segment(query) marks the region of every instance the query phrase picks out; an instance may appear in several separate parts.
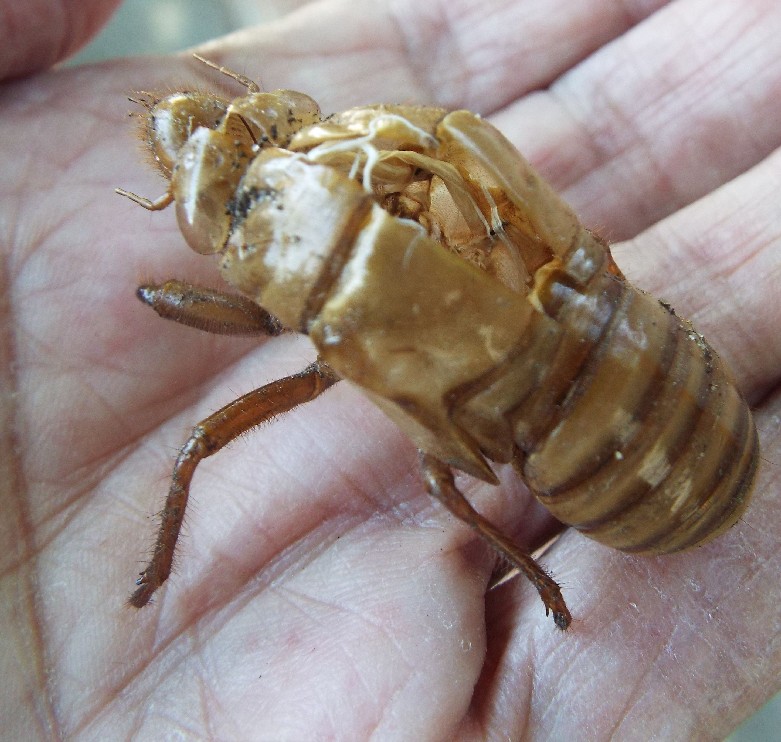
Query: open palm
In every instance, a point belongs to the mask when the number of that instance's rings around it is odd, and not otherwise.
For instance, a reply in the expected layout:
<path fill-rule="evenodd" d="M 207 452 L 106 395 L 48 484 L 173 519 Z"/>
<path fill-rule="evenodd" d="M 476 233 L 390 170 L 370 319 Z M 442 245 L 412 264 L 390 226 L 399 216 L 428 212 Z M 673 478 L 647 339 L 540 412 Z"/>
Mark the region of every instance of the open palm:
<path fill-rule="evenodd" d="M 239 394 L 305 366 L 314 354 L 305 339 L 289 336 L 261 342 L 212 336 L 162 321 L 133 297 L 136 284 L 173 277 L 219 286 L 214 263 L 188 251 L 169 211 L 152 215 L 111 193 L 116 185 L 156 198 L 164 187 L 133 146 L 124 95 L 133 90 L 231 86 L 186 57 L 124 61 L 41 74 L 5 84 L 0 104 L 2 267 L 2 535 L 3 685 L 0 715 L 12 738 L 150 739 L 176 735 L 222 739 L 538 739 L 628 737 L 640 729 L 661 738 L 720 738 L 778 688 L 781 573 L 780 435 L 781 313 L 781 152 L 781 6 L 768 0 L 553 3 L 559 10 L 543 14 L 536 2 L 386 3 L 320 1 L 266 28 L 251 29 L 200 49 L 202 53 L 262 81 L 265 88 L 292 87 L 313 95 L 326 112 L 378 101 L 408 101 L 476 110 L 491 118 L 591 224 L 616 244 L 615 259 L 636 284 L 667 300 L 702 331 L 726 359 L 756 412 L 764 456 L 754 500 L 743 520 L 719 540 L 688 553 L 650 559 L 619 554 L 567 531 L 544 558 L 563 588 L 575 621 L 565 635 L 555 628 L 530 585 L 519 579 L 486 594 L 494 557 L 423 492 L 412 444 L 346 383 L 227 449 L 199 467 L 175 573 L 149 607 L 137 612 L 124 604 L 150 547 L 174 454 L 194 423 Z M 532 548 L 556 528 L 508 470 L 500 488 L 459 480 L 478 509 Z M 16 38 L 20 57 L 40 40 Z M 88 17 L 87 2 L 69 12 Z"/>

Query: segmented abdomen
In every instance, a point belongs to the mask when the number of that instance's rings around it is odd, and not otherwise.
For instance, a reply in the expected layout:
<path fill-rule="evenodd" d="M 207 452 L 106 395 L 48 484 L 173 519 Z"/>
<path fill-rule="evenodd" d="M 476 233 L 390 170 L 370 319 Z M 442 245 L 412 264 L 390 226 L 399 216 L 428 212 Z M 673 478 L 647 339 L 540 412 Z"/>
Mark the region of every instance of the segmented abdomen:
<path fill-rule="evenodd" d="M 536 293 L 548 314 L 580 338 L 581 352 L 573 354 L 570 383 L 558 387 L 559 396 L 549 409 L 549 419 L 521 420 L 523 404 L 512 413 L 516 423 L 516 438 L 524 453 L 520 466 L 522 474 L 539 499 L 555 516 L 609 546 L 632 552 L 663 553 L 686 548 L 718 535 L 741 516 L 750 491 L 758 456 L 757 435 L 750 412 L 718 356 L 698 333 L 658 301 L 639 291 L 615 273 L 608 251 L 600 245 L 574 251 L 561 271 L 551 271 Z M 604 260 L 582 284 L 572 280 L 578 265 L 594 267 L 601 248 Z"/>

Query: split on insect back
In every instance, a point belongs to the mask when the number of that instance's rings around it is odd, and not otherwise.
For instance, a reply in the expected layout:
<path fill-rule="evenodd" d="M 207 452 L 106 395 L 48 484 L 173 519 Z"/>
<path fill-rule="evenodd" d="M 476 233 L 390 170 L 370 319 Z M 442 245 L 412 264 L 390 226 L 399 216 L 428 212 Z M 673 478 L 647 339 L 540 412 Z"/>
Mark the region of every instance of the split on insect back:
<path fill-rule="evenodd" d="M 218 255 L 222 276 L 241 293 L 227 293 L 174 280 L 140 288 L 137 296 L 164 317 L 216 333 L 273 336 L 285 330 L 308 334 L 318 350 L 318 360 L 299 373 L 254 390 L 197 424 L 178 455 L 153 557 L 139 577 L 130 604 L 143 607 L 169 575 L 194 472 L 199 462 L 244 432 L 317 396 L 342 378 L 354 384 L 396 422 L 418 446 L 424 487 L 533 583 L 557 626 L 566 629 L 572 619 L 557 584 L 527 553 L 471 507 L 454 483 L 452 467 L 496 485 L 491 463 L 511 463 L 535 496 L 562 522 L 607 545 L 630 552 L 658 555 L 700 544 L 734 525 L 748 501 L 759 454 L 754 422 L 727 369 L 699 333 L 660 302 L 633 288 L 621 275 L 606 244 L 582 226 L 570 209 L 495 128 L 471 112 L 405 105 L 370 105 L 323 118 L 313 98 L 288 89 L 265 93 L 245 77 L 197 57 L 247 89 L 232 101 L 192 91 L 143 100 L 146 140 L 169 186 L 154 200 L 119 191 L 150 211 L 173 204 L 184 239 L 197 253 Z"/>

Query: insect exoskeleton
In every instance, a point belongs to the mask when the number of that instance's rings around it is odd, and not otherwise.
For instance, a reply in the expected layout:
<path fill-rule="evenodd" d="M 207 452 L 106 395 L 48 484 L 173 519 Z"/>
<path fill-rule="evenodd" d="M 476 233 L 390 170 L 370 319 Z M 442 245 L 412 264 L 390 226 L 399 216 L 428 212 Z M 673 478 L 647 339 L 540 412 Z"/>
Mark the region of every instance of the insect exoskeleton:
<path fill-rule="evenodd" d="M 425 487 L 532 581 L 559 627 L 567 628 L 571 617 L 556 583 L 517 545 L 472 508 L 454 485 L 451 466 L 495 485 L 491 463 L 512 463 L 536 497 L 561 521 L 606 544 L 627 551 L 658 554 L 698 545 L 732 526 L 746 507 L 759 454 L 751 413 L 719 357 L 689 323 L 624 280 L 605 243 L 581 225 L 571 210 L 494 127 L 474 113 L 413 106 L 379 105 L 356 108 L 323 120 L 313 99 L 290 91 L 262 93 L 245 77 L 217 67 L 247 87 L 248 94 L 229 103 L 200 94 L 178 94 L 146 105 L 150 145 L 170 183 L 166 194 L 154 202 L 123 192 L 149 209 L 176 203 L 178 221 L 189 246 L 201 253 L 219 253 L 221 272 L 243 297 L 173 282 L 140 290 L 141 297 L 162 315 L 211 331 L 274 334 L 282 327 L 309 335 L 318 350 L 318 361 L 300 373 L 249 393 L 198 425 L 178 457 L 153 559 L 139 578 L 131 603 L 142 606 L 167 577 L 196 463 L 246 430 L 321 393 L 341 378 L 354 383 L 396 422 L 418 446 Z"/>

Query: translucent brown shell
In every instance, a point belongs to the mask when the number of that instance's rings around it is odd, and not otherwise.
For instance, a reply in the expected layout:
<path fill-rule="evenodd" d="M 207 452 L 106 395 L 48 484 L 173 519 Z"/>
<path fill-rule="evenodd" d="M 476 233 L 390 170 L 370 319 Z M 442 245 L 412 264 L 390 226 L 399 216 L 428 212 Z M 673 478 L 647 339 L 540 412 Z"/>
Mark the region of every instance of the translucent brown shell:
<path fill-rule="evenodd" d="M 196 252 L 218 255 L 223 276 L 243 297 L 175 282 L 140 289 L 140 297 L 164 316 L 210 331 L 274 334 L 283 328 L 308 334 L 318 350 L 319 360 L 301 373 L 254 391 L 197 425 L 177 461 L 155 553 L 130 602 L 142 606 L 167 577 L 195 465 L 238 434 L 321 393 L 341 378 L 351 381 L 381 407 L 418 445 L 426 489 L 531 579 L 560 628 L 571 620 L 557 584 L 518 546 L 471 508 L 453 483 L 450 466 L 496 484 L 492 463 L 512 463 L 533 494 L 561 521 L 606 544 L 630 552 L 659 554 L 698 545 L 732 526 L 746 507 L 759 455 L 753 418 L 723 363 L 701 335 L 666 306 L 629 285 L 616 266 L 605 243 L 581 225 L 571 210 L 494 127 L 473 113 L 418 106 L 373 105 L 322 118 L 314 100 L 293 90 L 262 93 L 244 77 L 217 67 L 249 89 L 246 95 L 229 102 L 202 94 L 180 93 L 146 104 L 148 143 L 170 187 L 154 202 L 122 191 L 149 210 L 175 203 L 183 236 Z"/>

